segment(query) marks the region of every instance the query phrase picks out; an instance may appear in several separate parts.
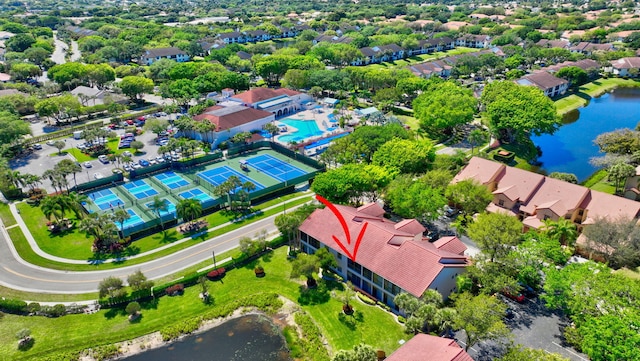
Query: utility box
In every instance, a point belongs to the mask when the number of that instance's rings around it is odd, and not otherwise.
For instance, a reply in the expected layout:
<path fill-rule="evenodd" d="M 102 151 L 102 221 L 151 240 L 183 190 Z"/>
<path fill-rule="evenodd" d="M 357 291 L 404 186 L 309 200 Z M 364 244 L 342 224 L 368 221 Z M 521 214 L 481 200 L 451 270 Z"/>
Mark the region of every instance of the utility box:
<path fill-rule="evenodd" d="M 83 131 L 74 131 L 73 134 L 73 138 L 77 140 L 81 139 L 82 137 Z"/>

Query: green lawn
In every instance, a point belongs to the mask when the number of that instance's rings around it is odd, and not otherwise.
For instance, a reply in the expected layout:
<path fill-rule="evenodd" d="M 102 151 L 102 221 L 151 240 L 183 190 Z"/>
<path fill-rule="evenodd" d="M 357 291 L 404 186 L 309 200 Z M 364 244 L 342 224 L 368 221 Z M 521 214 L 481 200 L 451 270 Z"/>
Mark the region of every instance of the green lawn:
<path fill-rule="evenodd" d="M 4 226 L 7 227 L 11 226 L 17 223 L 13 215 L 10 210 L 8 204 L 0 202 L 0 219 L 1 219 Z"/>
<path fill-rule="evenodd" d="M 58 236 L 51 236 L 44 226 L 46 219 L 38 207 L 32 207 L 24 203 L 17 205 L 29 229 L 41 249 L 49 254 L 70 259 L 85 260 L 91 260 L 94 256 L 90 249 L 91 241 L 82 233 L 77 230 L 77 220 L 76 229 L 64 235 Z M 141 257 L 116 263 L 94 264 L 71 264 L 56 262 L 40 257 L 32 251 L 18 227 L 9 231 L 19 230 L 21 235 L 15 237 L 11 235 L 13 242 L 21 257 L 30 263 L 44 267 L 64 270 L 83 271 L 101 269 L 110 269 L 139 264 L 163 256 L 170 254 L 201 242 L 203 238 L 199 237 L 166 249 Z M 148 236 L 134 242 L 124 254 L 132 255 L 149 251 L 181 239 L 180 235 L 173 229 Z M 254 216 L 231 224 L 206 234 L 207 238 L 218 236 L 269 216 L 282 212 L 282 209 L 305 203 L 311 200 L 311 195 L 301 199 L 289 201 L 283 208 L 277 207 Z M 232 220 L 231 216 L 222 212 L 217 212 L 206 217 L 210 228 L 220 225 Z M 300 193 L 296 193 L 269 201 L 254 207 L 254 211 L 259 211 L 270 206 L 301 195 Z"/>
<path fill-rule="evenodd" d="M 78 162 L 82 162 L 96 160 L 98 157 L 92 157 L 89 155 L 84 153 L 76 148 L 72 148 L 65 150 L 65 151 L 72 155 Z M 106 146 L 110 149 L 110 153 L 115 154 L 120 154 L 129 149 L 119 149 L 118 147 L 119 143 L 119 139 L 109 139 Z M 129 151 L 133 151 L 130 148 Z"/>
<path fill-rule="evenodd" d="M 397 115 L 398 119 L 399 119 L 403 122 L 402 123 L 410 127 L 411 130 L 417 131 L 419 128 L 419 122 L 417 118 L 411 116 L 403 115 Z"/>
<path fill-rule="evenodd" d="M 613 78 L 602 78 L 586 84 L 580 87 L 577 93 L 570 94 L 555 101 L 555 103 L 558 114 L 562 115 L 586 105 L 590 98 L 599 96 L 608 91 L 617 87 L 640 87 L 640 82 L 636 80 L 612 77 Z"/>
<path fill-rule="evenodd" d="M 237 299 L 265 292 L 275 292 L 301 305 L 315 320 L 333 351 L 353 347 L 362 342 L 390 353 L 400 346 L 398 340 L 410 338 L 393 316 L 376 306 L 366 305 L 357 300 L 352 303 L 358 317 L 347 323 L 341 322 L 338 316 L 341 312 L 341 302 L 336 299 L 343 291 L 322 292 L 323 287 L 310 291 L 305 298 L 300 292 L 305 288 L 297 281 L 289 279 L 291 267 L 286 257 L 286 247 L 281 248 L 257 261 L 265 268 L 266 278 L 255 278 L 252 265 L 229 272 L 222 281 L 209 282 L 209 291 L 213 297 L 212 305 L 205 305 L 198 298 L 199 287 L 191 287 L 181 296 L 159 298 L 155 304 L 144 304 L 141 322 L 130 324 L 123 312 L 115 310 L 104 310 L 92 315 L 70 315 L 59 318 L 27 317 L 5 315 L 0 326 L 0 360 L 22 360 L 48 355 L 53 352 L 76 350 L 122 341 L 153 332 L 182 320 L 200 316 L 207 311 Z M 35 340 L 33 348 L 24 352 L 17 351 L 15 333 L 24 328 L 29 328 Z M 318 302 L 307 302 L 311 298 Z"/>

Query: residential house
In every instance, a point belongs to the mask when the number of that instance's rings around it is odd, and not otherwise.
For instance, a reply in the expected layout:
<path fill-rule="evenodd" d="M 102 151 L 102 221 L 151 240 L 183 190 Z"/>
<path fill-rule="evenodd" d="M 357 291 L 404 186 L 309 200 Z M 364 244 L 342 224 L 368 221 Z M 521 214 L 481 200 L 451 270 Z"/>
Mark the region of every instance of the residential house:
<path fill-rule="evenodd" d="M 402 48 L 395 44 L 389 44 L 387 45 L 378 46 L 370 47 L 365 47 L 360 49 L 362 56 L 352 62 L 352 65 L 365 65 L 397 60 L 401 59 L 405 57 L 405 52 Z"/>
<path fill-rule="evenodd" d="M 294 113 L 301 109 L 303 104 L 312 100 L 312 97 L 307 94 L 284 88 L 277 89 L 265 88 L 260 87 L 249 90 L 239 94 L 234 95 L 227 100 L 249 107 L 269 112 L 273 114 L 277 117 L 286 116 Z"/>
<path fill-rule="evenodd" d="M 20 90 L 9 88 L 11 89 L 1 89 L 0 92 L 0 97 L 14 95 L 18 94 L 26 98 L 27 96 L 28 98 L 29 94 L 19 91 Z"/>
<path fill-rule="evenodd" d="M 7 40 L 14 36 L 15 36 L 15 34 L 7 31 L 0 31 L 0 40 Z"/>
<path fill-rule="evenodd" d="M 569 41 L 561 39 L 555 40 L 541 39 L 535 44 L 538 46 L 545 48 L 552 48 L 569 49 L 570 45 Z"/>
<path fill-rule="evenodd" d="M 6 73 L 1 73 L 0 71 L 0 82 L 6 83 L 7 82 L 11 81 L 12 78 L 11 75 L 10 75 Z"/>
<path fill-rule="evenodd" d="M 640 166 L 637 166 L 635 170 L 635 174 L 627 178 L 625 182 L 624 191 L 624 198 L 631 199 L 636 201 L 640 201 Z"/>
<path fill-rule="evenodd" d="M 412 338 L 395 351 L 384 360 L 389 361 L 473 361 L 473 358 L 452 339 L 434 336 L 428 334 L 418 333 Z"/>
<path fill-rule="evenodd" d="M 256 42 L 272 40 L 273 36 L 263 30 L 257 30 L 249 31 L 245 32 L 245 36 L 246 36 L 248 42 Z"/>
<path fill-rule="evenodd" d="M 83 28 L 76 26 L 68 26 L 63 29 L 69 32 L 73 38 L 77 39 L 88 36 L 96 35 L 97 33 L 96 31 L 89 29 Z"/>
<path fill-rule="evenodd" d="M 215 130 L 207 133 L 191 132 L 186 132 L 180 135 L 200 140 L 204 140 L 211 144 L 213 148 L 217 147 L 221 142 L 228 140 L 237 134 L 243 132 L 249 132 L 262 129 L 264 125 L 275 120 L 274 115 L 269 112 L 240 105 L 236 105 L 227 107 L 217 105 L 206 109 L 203 113 L 192 117 L 196 121 L 207 121 L 215 125 Z"/>
<path fill-rule="evenodd" d="M 528 86 L 535 86 L 542 90 L 547 97 L 555 97 L 564 94 L 567 90 L 569 86 L 569 82 L 565 79 L 559 78 L 545 71 L 541 71 L 527 75 L 514 81 L 518 84 Z"/>
<path fill-rule="evenodd" d="M 441 51 L 449 50 L 455 48 L 455 41 L 447 37 L 440 38 L 435 38 L 423 40 L 419 40 L 417 47 L 411 49 L 407 49 L 407 54 L 410 56 L 422 54 L 426 54 Z"/>
<path fill-rule="evenodd" d="M 579 53 L 586 55 L 592 55 L 596 51 L 610 51 L 615 50 L 614 45 L 609 43 L 599 44 L 587 42 L 579 42 L 569 48 L 570 52 Z"/>
<path fill-rule="evenodd" d="M 448 21 L 448 22 L 441 25 L 442 27 L 448 31 L 456 31 L 460 29 L 462 27 L 468 26 L 472 26 L 473 24 L 467 22 L 457 21 Z"/>
<path fill-rule="evenodd" d="M 631 30 L 627 31 L 622 31 L 614 33 L 612 33 L 608 35 L 608 39 L 613 42 L 617 41 L 618 42 L 624 42 L 628 39 L 627 38 L 634 34 L 639 32 L 636 30 Z"/>
<path fill-rule="evenodd" d="M 150 49 L 144 52 L 141 58 L 141 63 L 146 65 L 150 65 L 157 61 L 161 59 L 168 59 L 173 60 L 177 62 L 186 62 L 190 60 L 190 56 L 180 49 L 175 47 L 170 47 L 166 48 L 160 48 Z"/>
<path fill-rule="evenodd" d="M 219 34 L 219 38 L 226 44 L 241 43 L 246 43 L 247 41 L 245 34 L 235 31 L 236 32 L 231 32 L 223 33 Z"/>
<path fill-rule="evenodd" d="M 315 45 L 321 42 L 327 42 L 336 44 L 339 43 L 350 44 L 353 40 L 353 39 L 347 36 L 327 35 L 318 35 L 312 42 Z"/>
<path fill-rule="evenodd" d="M 107 102 L 113 102 L 126 103 L 127 99 L 121 95 L 111 93 L 108 91 L 103 89 L 99 89 L 95 87 L 79 86 L 70 91 L 70 94 L 78 98 L 78 99 L 83 106 L 92 106 L 102 104 L 104 104 L 106 100 Z"/>
<path fill-rule="evenodd" d="M 425 63 L 421 63 L 408 66 L 408 69 L 417 76 L 424 77 L 422 78 L 428 79 L 433 76 L 446 77 L 450 76 L 451 72 L 452 66 L 441 61 L 433 61 Z"/>
<path fill-rule="evenodd" d="M 636 77 L 640 72 L 640 57 L 628 57 L 610 61 L 610 66 L 605 68 L 605 72 L 606 71 L 615 75 L 622 76 L 631 76 Z"/>
<path fill-rule="evenodd" d="M 485 48 L 489 47 L 491 43 L 490 40 L 491 40 L 490 36 L 484 35 L 480 35 L 466 34 L 457 38 L 455 42 L 456 46 L 459 46 L 475 48 Z"/>
<path fill-rule="evenodd" d="M 333 205 L 344 219 L 346 229 L 354 242 L 356 235 L 363 234 L 354 260 L 347 256 L 346 248 L 353 252 L 353 243 L 344 245 L 336 242 L 337 239 L 347 240 L 348 235 L 343 234 L 343 225 L 329 207 L 315 210 L 299 227 L 301 247 L 304 252 L 312 254 L 322 247 L 326 247 L 336 258 L 338 265 L 333 270 L 357 288 L 398 311 L 392 299 L 398 294 L 404 292 L 420 297 L 428 289 L 438 290 L 445 299 L 456 290 L 456 279 L 465 269 L 469 262 L 464 254 L 466 247 L 457 237 L 444 237 L 432 243 L 423 235 L 426 230 L 416 219 L 404 220 L 396 223 L 383 217 L 385 210 L 375 202 L 357 208 L 340 205 Z"/>
<path fill-rule="evenodd" d="M 499 212 L 515 216 L 522 220 L 525 229 L 540 229 L 545 219 L 557 220 L 561 218 L 570 220 L 576 224 L 580 231 L 586 225 L 593 223 L 596 219 L 605 218 L 612 220 L 621 218 L 636 219 L 640 214 L 640 202 L 592 190 L 585 187 L 512 167 L 494 161 L 473 157 L 467 166 L 460 171 L 451 182 L 455 183 L 468 179 L 472 179 L 486 186 L 493 194 L 493 200 L 485 209 L 489 212 Z"/>
<path fill-rule="evenodd" d="M 245 60 L 251 60 L 252 56 L 251 54 L 244 51 L 239 51 L 235 53 L 240 59 Z"/>

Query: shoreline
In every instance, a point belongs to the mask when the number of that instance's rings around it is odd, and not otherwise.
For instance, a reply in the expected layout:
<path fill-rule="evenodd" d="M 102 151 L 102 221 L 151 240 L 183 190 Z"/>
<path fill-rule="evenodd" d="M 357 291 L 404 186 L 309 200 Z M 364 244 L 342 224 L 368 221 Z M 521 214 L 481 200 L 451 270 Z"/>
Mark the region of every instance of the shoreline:
<path fill-rule="evenodd" d="M 294 320 L 294 314 L 299 310 L 299 306 L 292 301 L 282 296 L 278 297 L 283 301 L 283 305 L 275 315 L 269 315 L 256 309 L 250 309 L 240 308 L 236 310 L 228 316 L 209 320 L 203 320 L 199 328 L 193 332 L 188 334 L 184 334 L 177 338 L 169 341 L 163 341 L 160 331 L 158 331 L 128 340 L 111 344 L 116 346 L 120 351 L 116 356 L 106 359 L 111 361 L 120 360 L 151 350 L 163 347 L 180 341 L 188 336 L 200 334 L 206 332 L 227 322 L 247 315 L 263 315 L 269 318 L 273 324 L 277 326 L 280 330 L 281 336 L 284 338 L 282 331 L 285 326 L 292 326 L 298 328 Z M 92 356 L 83 356 L 78 360 L 83 361 L 96 361 Z"/>
<path fill-rule="evenodd" d="M 563 117 L 571 112 L 587 106 L 591 99 L 599 97 L 606 93 L 613 91 L 618 88 L 640 88 L 640 82 L 633 79 L 609 78 L 600 78 L 585 84 L 580 87 L 578 91 L 564 96 L 554 101 L 557 109 L 559 107 L 557 103 L 566 102 L 570 104 L 565 107 L 561 107 L 561 111 L 557 112 L 559 116 Z M 588 96 L 590 99 L 586 99 L 577 94 L 582 94 Z M 604 84 L 594 84 L 602 81 L 607 82 Z"/>

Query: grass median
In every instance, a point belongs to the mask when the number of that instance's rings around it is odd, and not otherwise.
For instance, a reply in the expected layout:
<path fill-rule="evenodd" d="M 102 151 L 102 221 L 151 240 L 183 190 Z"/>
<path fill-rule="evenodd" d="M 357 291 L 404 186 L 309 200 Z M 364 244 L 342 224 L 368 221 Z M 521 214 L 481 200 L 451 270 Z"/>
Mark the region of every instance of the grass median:
<path fill-rule="evenodd" d="M 618 87 L 640 87 L 640 81 L 633 79 L 614 78 L 604 78 L 598 79 L 580 86 L 577 92 L 565 96 L 555 101 L 556 108 L 558 115 L 563 115 L 573 110 L 586 106 L 591 98 L 599 96 L 609 91 Z"/>
<path fill-rule="evenodd" d="M 141 322 L 129 323 L 126 314 L 119 310 L 102 310 L 94 314 L 71 315 L 58 318 L 32 317 L 6 315 L 0 323 L 0 354 L 4 358 L 14 360 L 24 360 L 61 351 L 78 350 L 123 341 L 147 334 L 186 319 L 197 317 L 214 308 L 220 307 L 237 299 L 270 292 L 279 294 L 295 302 L 311 315 L 333 350 L 349 349 L 360 343 L 372 345 L 376 349 L 383 349 L 389 354 L 400 346 L 399 341 L 410 337 L 403 332 L 403 328 L 392 315 L 377 306 L 370 306 L 354 300 L 355 317 L 342 317 L 341 284 L 334 284 L 329 287 L 321 286 L 314 290 L 307 290 L 300 280 L 290 280 L 291 264 L 286 255 L 286 247 L 282 247 L 249 265 L 229 272 L 221 281 L 207 282 L 214 302 L 208 306 L 198 298 L 199 286 L 189 287 L 182 296 L 160 298 L 154 303 L 143 304 Z M 24 327 L 30 329 L 35 340 L 34 347 L 24 353 L 17 350 L 15 334 Z M 252 269 L 260 264 L 266 272 L 266 278 L 257 278 Z"/>
<path fill-rule="evenodd" d="M 75 271 L 85 271 L 111 269 L 139 264 L 164 256 L 168 255 L 196 244 L 202 243 L 203 239 L 219 236 L 254 222 L 279 213 L 283 211 L 279 206 L 269 210 L 263 210 L 288 199 L 283 208 L 290 208 L 313 200 L 311 194 L 300 199 L 289 200 L 301 196 L 298 192 L 262 204 L 254 207 L 254 211 L 262 211 L 254 215 L 207 233 L 202 237 L 192 239 L 138 258 L 121 261 L 116 263 L 72 264 L 53 261 L 39 256 L 31 248 L 19 228 L 13 228 L 8 231 L 19 230 L 10 235 L 13 242 L 21 257 L 26 261 L 32 264 L 53 269 Z M 80 260 L 97 260 L 90 251 L 91 241 L 83 234 L 76 231 L 68 236 L 54 238 L 42 234 L 43 230 L 48 233 L 42 225 L 44 218 L 39 208 L 19 203 L 19 208 L 28 226 L 40 248 L 49 254 L 72 259 L 71 254 L 77 257 L 81 254 L 85 258 L 74 258 Z M 181 237 L 173 228 L 169 230 L 152 235 L 133 242 L 129 254 L 137 254 L 153 250 L 170 243 L 178 241 Z M 217 212 L 206 217 L 209 222 L 209 228 L 226 223 L 230 220 Z M 41 216 L 37 217 L 38 211 Z"/>

